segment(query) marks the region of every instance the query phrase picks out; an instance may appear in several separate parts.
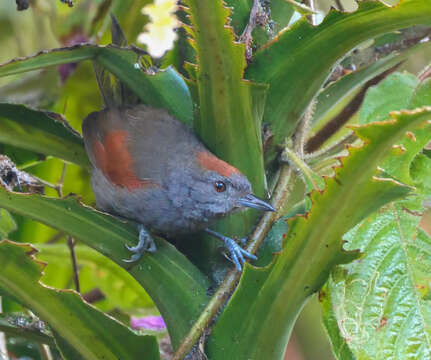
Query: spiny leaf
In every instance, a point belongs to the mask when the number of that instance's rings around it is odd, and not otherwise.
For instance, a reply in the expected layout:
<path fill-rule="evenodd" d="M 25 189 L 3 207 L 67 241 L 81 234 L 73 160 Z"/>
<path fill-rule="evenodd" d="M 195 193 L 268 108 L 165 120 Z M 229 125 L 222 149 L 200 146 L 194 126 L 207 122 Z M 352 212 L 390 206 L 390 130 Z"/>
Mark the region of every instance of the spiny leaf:
<path fill-rule="evenodd" d="M 106 68 L 128 86 L 144 103 L 157 107 L 164 107 L 180 120 L 190 123 L 192 119 L 192 104 L 188 89 L 182 77 L 171 67 L 160 71 L 155 74 L 146 73 L 139 67 L 137 54 L 130 49 L 111 46 L 101 46 L 86 44 L 43 51 L 30 57 L 15 59 L 7 63 L 0 65 L 0 77 L 39 69 L 56 65 L 79 62 L 85 60 L 94 60 Z"/>
<path fill-rule="evenodd" d="M 143 103 L 157 107 L 164 108 L 177 118 L 187 124 L 191 125 L 193 114 L 193 108 L 190 93 L 183 78 L 175 69 L 171 67 L 152 73 L 147 73 L 142 70 L 137 62 L 137 54 L 130 50 L 126 49 L 111 47 L 100 48 L 100 53 L 95 59 L 96 62 L 104 67 L 117 77 L 123 83 L 138 96 Z"/>
<path fill-rule="evenodd" d="M 66 342 L 68 346 L 73 348 L 76 354 L 85 359 L 135 359 L 140 357 L 144 354 L 147 359 L 160 359 L 156 338 L 151 336 L 139 336 L 125 326 L 85 303 L 79 295 L 72 291 L 58 291 L 42 285 L 38 281 L 41 275 L 42 265 L 33 261 L 26 253 L 35 250 L 27 245 L 18 245 L 4 240 L 0 245 L 0 261 L 2 268 L 0 275 L 0 288 L 22 304 L 36 313 L 52 327 L 55 337 L 60 336 L 61 340 L 57 344 L 62 351 L 62 341 Z"/>
<path fill-rule="evenodd" d="M 32 56 L 14 59 L 6 63 L 0 65 L 0 77 L 17 74 L 44 68 L 47 67 L 69 63 L 78 62 L 89 59 L 93 59 L 97 55 L 98 47 L 94 45 L 86 44 L 84 45 L 77 45 L 70 47 L 61 48 L 48 50 L 44 50 Z"/>
<path fill-rule="evenodd" d="M 345 235 L 347 249 L 360 249 L 363 254 L 360 261 L 336 268 L 324 290 L 323 302 L 324 312 L 324 322 L 335 349 L 350 352 L 356 357 L 375 359 L 386 359 L 395 356 L 402 358 L 427 359 L 431 357 L 431 311 L 429 274 L 431 270 L 431 238 L 419 226 L 423 211 L 422 202 L 431 195 L 431 189 L 428 185 L 431 173 L 431 159 L 419 153 L 411 164 L 411 178 L 418 187 L 414 195 L 405 200 L 392 203 L 367 218 Z M 394 177 L 400 177 L 404 169 L 400 167 Z M 418 153 L 414 147 L 407 147 L 407 152 Z M 404 154 L 398 156 L 404 161 Z M 426 130 L 431 133 L 430 126 Z"/>
<path fill-rule="evenodd" d="M 143 256 L 140 262 L 130 265 L 122 260 L 131 257 L 124 244 L 136 244 L 138 237 L 136 228 L 111 216 L 97 211 L 80 203 L 73 196 L 66 199 L 51 198 L 33 194 L 33 195 L 9 192 L 0 186 L 0 206 L 12 212 L 23 215 L 65 232 L 103 254 L 127 270 L 145 289 L 154 301 L 165 320 L 174 346 L 187 334 L 190 324 L 197 316 L 208 300 L 206 290 L 209 285 L 206 278 L 180 253 L 172 245 L 161 239 L 156 239 L 157 250 L 154 254 Z"/>
<path fill-rule="evenodd" d="M 420 82 L 414 75 L 407 73 L 401 73 L 397 72 L 388 76 L 387 78 L 377 85 L 369 89 L 364 100 L 360 113 L 360 123 L 366 123 L 385 120 L 388 117 L 391 110 L 412 109 L 429 105 L 428 99 L 431 95 L 430 78 L 424 82 Z M 431 132 L 426 124 L 425 125 L 407 133 L 398 144 L 394 144 L 393 153 L 399 156 L 391 156 L 380 166 L 385 172 L 399 181 L 409 185 L 414 185 L 410 175 L 410 166 L 413 160 L 422 150 L 431 139 Z"/>
<path fill-rule="evenodd" d="M 67 161 L 75 163 L 84 167 L 89 168 L 90 164 L 83 145 L 83 141 L 80 135 L 74 131 L 60 114 L 32 109 L 23 105 L 0 103 L 0 142 L 9 145 L 47 155 L 55 156 Z"/>
<path fill-rule="evenodd" d="M 263 193 L 264 185 L 260 127 L 261 121 L 259 112 L 254 112 L 254 106 L 258 106 L 263 109 L 265 86 L 260 86 L 241 80 L 246 64 L 243 44 L 235 43 L 232 28 L 226 25 L 228 21 L 229 11 L 220 0 L 207 0 L 203 1 L 187 0 L 192 27 L 189 31 L 197 53 L 197 79 L 200 107 L 200 116 L 195 119 L 194 126 L 198 133 L 210 149 L 220 157 L 237 167 L 249 178 L 257 193 Z M 252 103 L 252 98 L 257 101 Z M 252 96 L 257 92 L 258 96 Z"/>
<path fill-rule="evenodd" d="M 274 135 L 273 146 L 266 156 L 267 161 L 274 160 L 276 153 L 276 146 L 282 143 L 286 136 L 290 135 L 311 101 L 326 80 L 334 64 L 351 49 L 360 43 L 383 33 L 416 24 L 429 24 L 431 17 L 431 2 L 422 0 L 402 0 L 398 5 L 392 8 L 373 1 L 365 1 L 360 4 L 358 11 L 348 14 L 332 11 L 319 26 L 313 27 L 305 20 L 299 21 L 289 29 L 285 29 L 271 42 L 258 51 L 246 72 L 246 78 L 259 82 L 270 84 L 267 103 L 265 109 L 264 121 L 270 124 L 271 130 Z"/>
<path fill-rule="evenodd" d="M 123 310 L 127 310 L 154 306 L 149 296 L 142 287 L 127 271 L 97 252 L 86 246 L 78 245 L 74 247 L 81 278 L 85 277 L 85 288 L 80 289 L 84 293 L 95 288 L 99 288 L 106 297 L 103 306 L 103 310 L 110 311 L 117 307 Z M 67 245 L 63 244 L 37 244 L 36 247 L 39 251 L 36 258 L 48 263 L 42 282 L 53 287 L 67 287 L 70 282 L 72 266 L 70 259 L 70 251 Z"/>
<path fill-rule="evenodd" d="M 352 261 L 358 254 L 344 251 L 342 237 L 345 233 L 365 217 L 383 205 L 407 194 L 410 189 L 390 179 L 376 178 L 377 167 L 391 152 L 392 145 L 400 139 L 406 132 L 424 124 L 431 118 L 431 107 L 423 110 L 403 113 L 394 113 L 389 121 L 354 128 L 356 134 L 364 143 L 361 148 L 349 148 L 349 155 L 341 160 L 341 166 L 335 169 L 335 177 L 326 179 L 326 189 L 322 192 L 315 191 L 311 195 L 313 205 L 310 212 L 304 216 L 295 218 L 289 221 L 289 231 L 285 237 L 283 250 L 267 268 L 259 269 L 247 266 L 238 288 L 214 329 L 209 344 L 209 352 L 213 359 L 221 359 L 234 355 L 241 358 L 280 358 L 284 352 L 287 339 L 298 313 L 309 295 L 318 290 L 324 283 L 334 265 Z M 241 338 L 240 342 L 237 333 Z"/>
<path fill-rule="evenodd" d="M 407 58 L 427 49 L 431 45 L 428 43 L 417 45 L 408 50 L 398 53 L 394 53 L 383 58 L 372 64 L 359 69 L 359 70 L 349 73 L 338 80 L 328 85 L 317 97 L 316 109 L 313 116 L 313 122 L 318 126 L 321 119 L 336 106 L 339 104 L 356 90 L 365 84 L 369 80 L 398 64 L 402 63 Z M 396 110 L 395 108 L 391 108 L 390 111 Z M 425 104 L 421 104 L 420 106 L 426 105 Z"/>
<path fill-rule="evenodd" d="M 191 38 L 190 41 L 196 52 L 197 68 L 187 66 L 196 82 L 199 113 L 194 118 L 194 127 L 199 136 L 212 152 L 237 168 L 248 177 L 257 196 L 265 196 L 265 175 L 263 163 L 261 136 L 261 119 L 265 101 L 266 86 L 244 81 L 243 74 L 246 64 L 244 52 L 244 44 L 236 43 L 232 29 L 228 24 L 228 17 L 230 13 L 221 0 L 188 0 L 184 2 L 188 6 L 186 10 L 190 17 L 191 27 L 185 26 Z M 234 215 L 217 223 L 216 230 L 228 236 L 245 236 L 257 217 L 257 212 L 250 211 Z M 213 259 L 219 259 L 217 249 L 218 245 L 211 238 L 198 239 L 190 247 L 190 252 L 196 253 L 197 262 L 210 273 L 214 273 L 207 268 L 212 265 Z"/>

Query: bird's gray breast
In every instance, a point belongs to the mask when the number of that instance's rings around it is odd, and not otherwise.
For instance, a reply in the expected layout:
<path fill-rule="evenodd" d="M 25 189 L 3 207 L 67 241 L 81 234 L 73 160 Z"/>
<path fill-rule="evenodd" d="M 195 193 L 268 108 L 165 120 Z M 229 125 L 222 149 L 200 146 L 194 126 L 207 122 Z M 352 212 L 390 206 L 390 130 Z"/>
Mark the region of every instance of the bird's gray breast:
<path fill-rule="evenodd" d="M 97 207 L 103 211 L 133 220 L 143 225 L 147 228 L 168 236 L 173 236 L 197 231 L 204 228 L 209 220 L 202 211 L 193 201 L 179 186 L 174 193 L 170 188 L 160 187 L 156 187 L 144 190 L 138 189 L 131 191 L 125 188 L 121 188 L 112 184 L 108 181 L 100 170 L 94 169 L 92 175 L 92 186 L 96 199 Z"/>

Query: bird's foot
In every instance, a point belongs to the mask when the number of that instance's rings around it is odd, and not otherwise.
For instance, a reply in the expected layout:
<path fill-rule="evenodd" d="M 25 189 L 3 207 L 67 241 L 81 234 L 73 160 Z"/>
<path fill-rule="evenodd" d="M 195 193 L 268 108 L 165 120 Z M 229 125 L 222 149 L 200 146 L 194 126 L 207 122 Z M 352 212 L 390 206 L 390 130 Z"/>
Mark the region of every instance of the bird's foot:
<path fill-rule="evenodd" d="M 139 235 L 139 243 L 135 246 L 130 246 L 126 245 L 126 248 L 133 253 L 130 259 L 123 259 L 124 262 L 130 263 L 135 262 L 140 259 L 142 255 L 146 252 L 154 253 L 156 250 L 156 246 L 153 239 L 143 225 L 138 225 Z"/>
<path fill-rule="evenodd" d="M 228 237 L 207 228 L 205 231 L 211 235 L 224 242 L 225 247 L 229 252 L 230 260 L 234 263 L 237 270 L 242 271 L 246 258 L 253 260 L 257 260 L 256 256 L 241 248 L 241 246 L 234 240 Z"/>

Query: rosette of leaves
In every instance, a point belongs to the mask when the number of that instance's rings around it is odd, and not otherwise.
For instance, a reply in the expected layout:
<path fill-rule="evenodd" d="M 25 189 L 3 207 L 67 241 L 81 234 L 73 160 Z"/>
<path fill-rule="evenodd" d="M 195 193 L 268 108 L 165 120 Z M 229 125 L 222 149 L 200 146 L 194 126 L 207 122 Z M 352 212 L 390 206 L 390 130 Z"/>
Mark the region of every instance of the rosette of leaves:
<path fill-rule="evenodd" d="M 98 34 L 99 42 L 47 49 L 32 56 L 15 59 L 0 66 L 0 75 L 9 83 L 0 90 L 1 151 L 15 162 L 18 171 L 30 173 L 47 187 L 44 195 L 0 187 L 1 233 L 4 240 L 0 245 L 0 291 L 5 302 L 20 304 L 20 311 L 30 310 L 48 324 L 48 333 L 40 335 L 28 328 L 20 334 L 58 348 L 65 359 L 113 359 L 160 358 L 154 335 L 138 335 L 128 328 L 128 314 L 156 307 L 166 322 L 176 359 L 183 359 L 199 340 L 202 346 L 195 346 L 193 352 L 204 351 L 209 359 L 282 359 L 296 318 L 309 297 L 320 290 L 325 325 L 337 358 L 385 359 L 400 353 L 406 358 L 429 358 L 429 237 L 418 225 L 429 195 L 430 157 L 426 147 L 431 139 L 431 106 L 427 69 L 419 76 L 394 72 L 400 63 L 427 51 L 426 31 L 406 42 L 402 32 L 395 34 L 403 45 L 388 55 L 380 55 L 341 76 L 331 75 L 332 84 L 327 81 L 335 65 L 356 61 L 350 52 L 360 44 L 396 30 L 431 23 L 431 2 L 424 0 L 403 0 L 394 8 L 375 1 L 360 2 L 357 11 L 348 13 L 332 10 L 317 27 L 307 22 L 308 10 L 284 1 L 246 3 L 241 1 L 186 0 L 181 9 L 182 26 L 176 47 L 160 62 L 151 63 L 141 50 L 127 44 L 143 26 L 140 17 L 127 18 L 132 2 L 106 1 L 83 10 L 77 5 L 68 11 L 77 17 L 56 27 L 59 33 L 71 32 L 80 23 L 79 30 L 88 38 Z M 138 242 L 134 225 L 95 210 L 88 180 L 88 162 L 78 130 L 83 117 L 101 105 L 91 62 L 120 93 L 134 101 L 165 109 L 193 128 L 212 151 L 241 170 L 251 180 L 255 192 L 261 196 L 270 193 L 279 213 L 267 214 L 260 220 L 255 212 L 241 213 L 219 222 L 216 229 L 228 235 L 249 236 L 248 250 L 258 252 L 259 261 L 245 267 L 243 274 L 236 273 L 217 253 L 216 245 L 198 233 L 180 247 L 186 256 L 165 240 L 156 238 L 158 251 L 131 265 L 121 261 L 128 256 L 124 245 Z M 66 234 L 79 242 L 78 257 L 83 292 L 102 288 L 106 301 L 95 309 L 70 288 L 71 269 L 55 263 L 55 248 L 63 258 L 67 251 L 65 243 L 50 245 Z M 44 77 L 56 80 L 56 66 L 78 62 L 76 69 L 40 109 L 34 107 Z M 116 14 L 125 32 L 114 26 L 113 44 L 105 45 L 109 8 Z M 318 137 L 317 151 L 307 154 L 307 140 Z M 45 277 L 40 280 L 42 266 L 33 256 L 48 261 Z M 18 331 L 13 323 L 0 328 L 7 335 Z M 377 39 L 370 49 L 390 43 L 387 37 Z M 117 320 L 107 313 L 115 307 L 121 310 Z M 21 93 L 33 94 L 31 108 Z M 1 183 L 6 186 L 11 178 L 5 175 Z M 97 254 L 82 247 L 92 247 Z"/>

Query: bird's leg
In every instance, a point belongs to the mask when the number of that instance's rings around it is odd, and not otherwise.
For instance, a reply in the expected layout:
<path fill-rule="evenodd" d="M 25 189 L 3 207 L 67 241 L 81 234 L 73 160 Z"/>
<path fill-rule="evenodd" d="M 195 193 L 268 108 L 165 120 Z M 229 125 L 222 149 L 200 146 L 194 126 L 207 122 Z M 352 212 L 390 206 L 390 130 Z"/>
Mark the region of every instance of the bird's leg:
<path fill-rule="evenodd" d="M 237 270 L 241 271 L 244 264 L 246 258 L 254 260 L 257 260 L 257 257 L 243 249 L 232 239 L 228 237 L 207 228 L 206 227 L 205 231 L 216 238 L 224 242 L 225 247 L 226 247 L 230 254 L 231 260 L 235 265 Z"/>
<path fill-rule="evenodd" d="M 134 262 L 140 259 L 143 253 L 147 252 L 154 253 L 156 250 L 156 246 L 153 239 L 149 233 L 142 224 L 138 225 L 139 235 L 139 243 L 135 246 L 130 246 L 126 245 L 126 248 L 133 253 L 130 259 L 123 259 L 124 262 Z"/>

